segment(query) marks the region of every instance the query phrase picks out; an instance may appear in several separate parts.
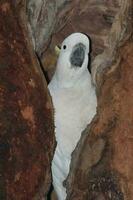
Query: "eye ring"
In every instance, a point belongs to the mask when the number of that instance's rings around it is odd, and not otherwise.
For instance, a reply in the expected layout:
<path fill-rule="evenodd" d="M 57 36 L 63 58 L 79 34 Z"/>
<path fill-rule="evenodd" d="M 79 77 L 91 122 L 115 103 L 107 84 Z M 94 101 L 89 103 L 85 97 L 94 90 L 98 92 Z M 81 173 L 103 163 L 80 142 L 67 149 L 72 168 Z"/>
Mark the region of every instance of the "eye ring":
<path fill-rule="evenodd" d="M 63 45 L 63 49 L 66 49 L 66 45 Z"/>

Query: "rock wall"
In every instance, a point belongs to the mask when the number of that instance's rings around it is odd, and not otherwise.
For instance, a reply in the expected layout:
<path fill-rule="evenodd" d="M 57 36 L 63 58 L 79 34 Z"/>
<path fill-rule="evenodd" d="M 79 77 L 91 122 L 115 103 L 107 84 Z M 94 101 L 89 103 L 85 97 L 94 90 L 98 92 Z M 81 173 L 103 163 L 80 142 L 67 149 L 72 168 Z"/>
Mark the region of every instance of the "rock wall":
<path fill-rule="evenodd" d="M 53 112 L 51 100 L 49 96 L 45 79 L 39 65 L 28 36 L 26 15 L 24 1 L 4 0 L 0 2 L 0 82 L 0 200 L 23 200 L 40 199 L 45 198 L 51 183 L 50 165 L 55 144 L 54 137 Z"/>

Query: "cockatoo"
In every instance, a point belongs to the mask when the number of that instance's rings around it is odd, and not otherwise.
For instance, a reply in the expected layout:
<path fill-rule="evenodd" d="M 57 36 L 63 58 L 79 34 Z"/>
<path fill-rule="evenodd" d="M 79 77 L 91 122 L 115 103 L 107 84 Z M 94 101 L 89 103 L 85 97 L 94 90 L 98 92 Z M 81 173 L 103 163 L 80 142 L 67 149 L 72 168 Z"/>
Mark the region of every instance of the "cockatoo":
<path fill-rule="evenodd" d="M 56 70 L 51 81 L 48 86 L 52 99 L 54 107 L 55 113 L 55 133 L 57 144 L 54 155 L 52 163 L 52 169 L 53 185 L 58 197 L 58 200 L 66 200 L 66 189 L 63 185 L 63 182 L 66 178 L 68 176 L 71 159 L 71 154 L 74 150 L 80 138 L 82 132 L 91 121 L 96 113 L 97 101 L 95 89 L 93 85 L 91 80 L 91 76 L 87 68 L 89 59 L 90 43 L 89 38 L 85 34 L 79 33 L 73 33 L 64 40 L 61 46 L 61 49 L 57 64 Z"/>

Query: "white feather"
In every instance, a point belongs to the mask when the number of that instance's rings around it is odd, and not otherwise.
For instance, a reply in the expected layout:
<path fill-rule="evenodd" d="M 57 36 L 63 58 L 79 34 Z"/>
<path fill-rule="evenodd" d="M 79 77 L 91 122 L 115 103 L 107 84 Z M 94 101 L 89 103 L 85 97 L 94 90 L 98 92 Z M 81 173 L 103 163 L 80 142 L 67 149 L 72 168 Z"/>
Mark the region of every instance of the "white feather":
<path fill-rule="evenodd" d="M 80 138 L 82 132 L 91 121 L 94 116 L 96 112 L 97 101 L 96 96 L 95 89 L 91 82 L 91 76 L 87 68 L 88 62 L 89 44 L 89 40 L 85 34 L 79 33 L 74 33 L 67 37 L 64 41 L 62 45 L 61 52 L 58 60 L 57 65 L 56 71 L 48 87 L 50 91 L 52 97 L 53 103 L 55 110 L 55 126 L 56 128 L 55 133 L 56 137 L 57 145 L 52 163 L 52 168 L 53 184 L 59 200 L 65 200 L 66 196 L 66 190 L 63 186 L 63 182 L 66 178 L 68 174 L 71 160 L 71 154 L 74 150 Z M 81 43 L 85 45 L 86 48 L 84 61 L 81 68 L 75 68 L 71 66 L 70 60 L 70 56 L 73 48 L 77 43 Z M 64 45 L 66 45 L 66 49 L 62 49 Z"/>

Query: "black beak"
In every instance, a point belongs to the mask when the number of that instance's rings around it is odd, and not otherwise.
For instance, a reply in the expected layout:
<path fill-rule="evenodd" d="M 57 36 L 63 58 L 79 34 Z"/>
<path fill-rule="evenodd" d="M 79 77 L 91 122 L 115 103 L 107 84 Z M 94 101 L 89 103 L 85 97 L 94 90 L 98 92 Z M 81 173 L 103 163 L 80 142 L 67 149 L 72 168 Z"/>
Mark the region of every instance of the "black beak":
<path fill-rule="evenodd" d="M 72 66 L 81 67 L 84 61 L 85 55 L 85 46 L 83 44 L 79 43 L 80 44 L 75 45 L 75 47 L 74 47 L 70 57 L 70 61 Z"/>

